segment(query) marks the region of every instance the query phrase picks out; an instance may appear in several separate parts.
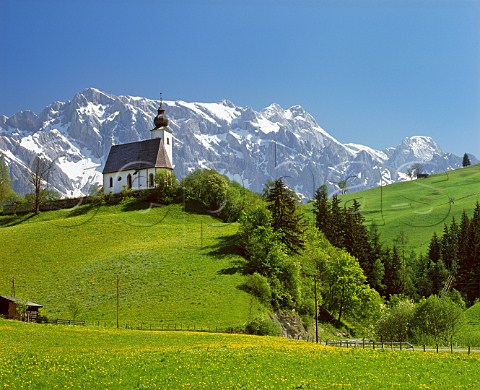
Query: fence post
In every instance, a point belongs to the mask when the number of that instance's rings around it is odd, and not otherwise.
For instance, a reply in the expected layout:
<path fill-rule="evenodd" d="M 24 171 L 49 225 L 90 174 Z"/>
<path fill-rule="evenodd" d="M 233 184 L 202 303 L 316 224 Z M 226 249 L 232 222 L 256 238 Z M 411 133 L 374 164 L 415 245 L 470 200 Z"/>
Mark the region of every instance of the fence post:
<path fill-rule="evenodd" d="M 437 342 L 436 347 L 436 351 L 438 354 L 439 347 Z"/>
<path fill-rule="evenodd" d="M 470 345 L 468 345 L 468 355 L 470 355 Z"/>
<path fill-rule="evenodd" d="M 426 346 L 424 343 L 423 348 L 423 352 L 427 351 L 426 350 Z"/>

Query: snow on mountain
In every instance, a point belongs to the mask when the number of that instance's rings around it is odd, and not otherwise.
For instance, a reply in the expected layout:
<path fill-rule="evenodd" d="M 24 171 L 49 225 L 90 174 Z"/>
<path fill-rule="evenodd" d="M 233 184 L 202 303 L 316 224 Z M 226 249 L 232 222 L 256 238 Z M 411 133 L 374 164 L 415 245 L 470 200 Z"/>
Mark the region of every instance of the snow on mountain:
<path fill-rule="evenodd" d="M 412 164 L 421 163 L 425 172 L 439 172 L 461 166 L 461 158 L 441 151 L 432 138 L 421 136 L 407 137 L 396 147 L 381 151 L 357 144 L 342 144 L 319 126 L 313 117 L 298 105 L 285 109 L 275 103 L 257 112 L 250 108 L 237 106 L 226 100 L 215 103 L 198 103 L 163 101 L 174 137 L 174 164 L 177 177 L 182 178 L 194 169 L 213 168 L 253 190 L 260 192 L 267 180 L 283 177 L 287 184 L 307 198 L 311 197 L 317 187 L 325 182 L 331 193 L 338 191 L 338 182 L 346 180 L 350 192 L 406 179 L 405 172 Z M 28 179 L 28 170 L 37 154 L 46 158 L 53 163 L 48 184 L 65 196 L 77 196 L 88 193 L 95 184 L 101 183 L 101 172 L 110 148 L 114 144 L 125 143 L 150 138 L 150 132 L 159 102 L 140 97 L 110 95 L 94 88 L 89 88 L 79 92 L 70 101 L 51 103 L 38 115 L 30 111 L 22 111 L 9 117 L 0 116 L 0 150 L 9 166 L 14 190 L 23 194 L 32 191 Z M 471 156 L 472 163 L 479 161 Z"/>

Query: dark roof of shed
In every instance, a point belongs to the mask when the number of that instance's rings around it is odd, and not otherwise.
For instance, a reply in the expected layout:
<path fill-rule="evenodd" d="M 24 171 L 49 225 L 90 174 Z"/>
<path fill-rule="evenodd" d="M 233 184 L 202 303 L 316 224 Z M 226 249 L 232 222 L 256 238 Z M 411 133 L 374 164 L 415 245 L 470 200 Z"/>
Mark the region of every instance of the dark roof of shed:
<path fill-rule="evenodd" d="M 161 138 L 156 138 L 148 140 L 118 145 L 112 145 L 102 173 L 110 173 L 131 170 L 137 170 L 151 168 L 166 168 L 171 169 L 173 168 L 168 156 Z"/>
<path fill-rule="evenodd" d="M 9 301 L 14 302 L 18 302 L 18 301 L 22 302 L 22 300 L 18 298 L 5 296 L 1 295 L 0 294 L 0 298 L 3 298 Z M 26 302 L 26 304 L 30 307 L 39 307 L 39 308 L 43 307 L 42 305 L 31 302 Z"/>

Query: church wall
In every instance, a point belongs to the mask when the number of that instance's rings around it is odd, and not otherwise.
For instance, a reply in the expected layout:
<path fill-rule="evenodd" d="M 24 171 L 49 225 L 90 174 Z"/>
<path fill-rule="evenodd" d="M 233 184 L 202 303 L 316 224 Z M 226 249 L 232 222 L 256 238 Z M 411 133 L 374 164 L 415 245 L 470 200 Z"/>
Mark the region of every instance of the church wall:
<path fill-rule="evenodd" d="M 155 178 L 156 170 L 154 167 L 149 169 L 135 170 L 129 170 L 120 172 L 116 172 L 103 175 L 103 184 L 104 192 L 107 194 L 111 193 L 116 194 L 122 192 L 124 188 L 128 183 L 128 175 L 131 175 L 131 188 L 134 190 L 141 190 L 150 189 L 155 187 Z M 153 176 L 153 186 L 151 186 L 150 174 L 154 175 Z M 111 177 L 112 181 L 109 181 Z M 112 186 L 109 184 L 112 183 Z"/>

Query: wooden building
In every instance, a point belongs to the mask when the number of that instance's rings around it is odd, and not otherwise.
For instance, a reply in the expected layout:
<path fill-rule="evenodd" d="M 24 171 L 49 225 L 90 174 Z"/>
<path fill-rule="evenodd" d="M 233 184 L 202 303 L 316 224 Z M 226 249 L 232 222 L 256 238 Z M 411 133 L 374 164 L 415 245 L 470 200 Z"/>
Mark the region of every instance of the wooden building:
<path fill-rule="evenodd" d="M 11 319 L 17 319 L 29 322 L 36 322 L 38 317 L 38 309 L 44 306 L 31 302 L 25 302 L 26 306 L 26 311 L 21 316 L 18 312 L 17 307 L 18 302 L 24 303 L 21 299 L 12 297 L 4 296 L 0 296 L 0 316 Z"/>

